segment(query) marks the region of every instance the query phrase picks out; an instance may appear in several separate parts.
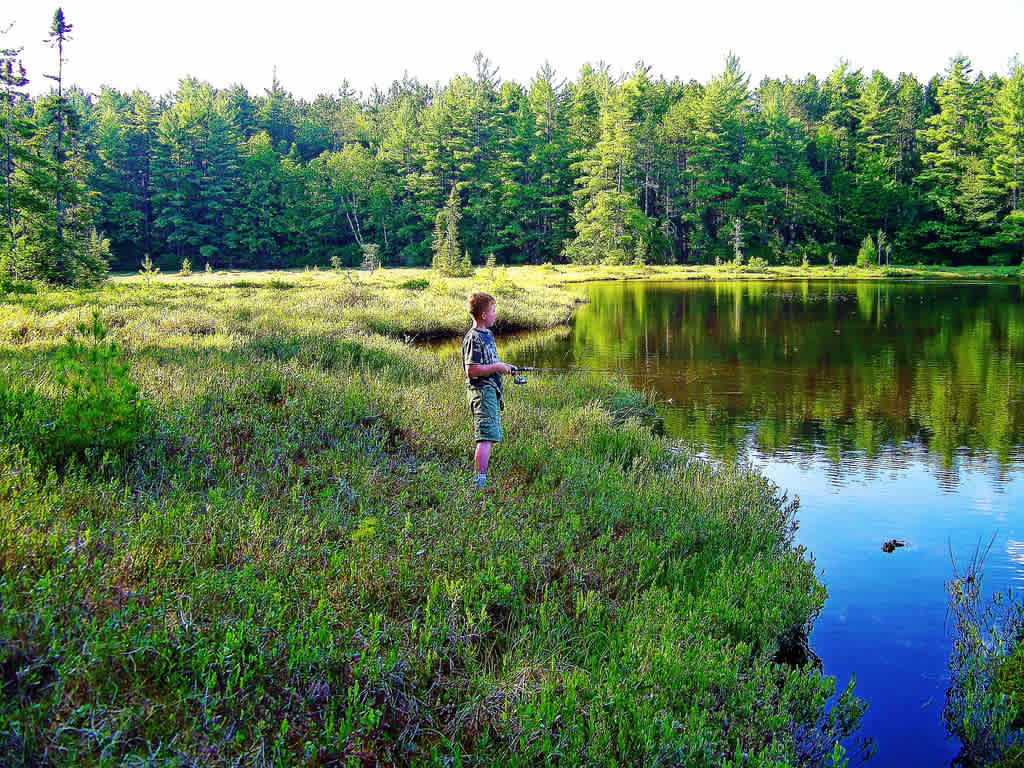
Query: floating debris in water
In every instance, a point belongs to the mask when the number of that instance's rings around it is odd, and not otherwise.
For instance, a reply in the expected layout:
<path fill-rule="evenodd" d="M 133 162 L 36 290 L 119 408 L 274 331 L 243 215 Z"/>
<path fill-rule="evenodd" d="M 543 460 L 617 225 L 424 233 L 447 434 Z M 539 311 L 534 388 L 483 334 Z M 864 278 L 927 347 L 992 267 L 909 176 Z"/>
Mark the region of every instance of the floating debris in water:
<path fill-rule="evenodd" d="M 888 553 L 892 553 L 898 548 L 905 546 L 905 542 L 895 539 L 891 539 L 891 540 L 884 542 L 881 547 L 882 551 Z"/>

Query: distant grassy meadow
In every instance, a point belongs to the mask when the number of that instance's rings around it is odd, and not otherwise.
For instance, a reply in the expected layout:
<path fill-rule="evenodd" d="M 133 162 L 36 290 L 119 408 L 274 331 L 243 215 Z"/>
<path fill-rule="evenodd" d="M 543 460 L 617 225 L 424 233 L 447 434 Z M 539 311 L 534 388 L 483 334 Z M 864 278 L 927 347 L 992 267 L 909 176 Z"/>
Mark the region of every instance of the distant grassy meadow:
<path fill-rule="evenodd" d="M 447 280 L 425 270 L 170 275 L 117 277 L 96 290 L 7 294 L 0 307 L 0 751 L 9 766 L 148 765 L 606 765 L 769 766 L 846 764 L 840 741 L 855 731 L 862 706 L 849 690 L 839 696 L 805 649 L 806 633 L 827 597 L 810 556 L 792 543 L 798 507 L 750 467 L 705 463 L 659 434 L 656 405 L 615 376 L 536 377 L 507 394 L 505 442 L 496 450 L 486 494 L 469 489 L 471 434 L 458 355 L 432 353 L 413 342 L 466 331 L 465 295 L 478 287 L 499 298 L 498 332 L 529 329 L 562 334 L 581 296 L 578 279 L 708 276 L 650 268 L 573 270 L 541 267 L 477 271 L 473 278 Z M 103 423 L 89 391 L 121 391 L 108 443 L 76 444 L 74 430 Z M 498 340 L 504 359 L 516 361 L 516 345 Z"/>

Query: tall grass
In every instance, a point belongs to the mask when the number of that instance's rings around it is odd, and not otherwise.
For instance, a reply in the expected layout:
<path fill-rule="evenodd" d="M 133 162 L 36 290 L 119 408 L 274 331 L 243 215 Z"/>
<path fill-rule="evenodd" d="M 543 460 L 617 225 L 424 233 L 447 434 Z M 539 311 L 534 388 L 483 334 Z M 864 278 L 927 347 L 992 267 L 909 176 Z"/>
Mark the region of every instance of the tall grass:
<path fill-rule="evenodd" d="M 1024 766 L 1024 617 L 1024 606 L 1016 596 L 997 593 L 988 598 L 982 588 L 984 558 L 989 550 L 979 547 L 970 561 L 957 567 L 954 562 L 954 576 L 947 585 L 954 637 L 949 667 L 951 679 L 943 712 L 943 720 L 949 732 L 961 740 L 962 748 L 956 763 L 967 767 L 996 766 L 1007 768 Z"/>
<path fill-rule="evenodd" d="M 0 381 L 47 392 L 57 351 L 82 317 L 97 309 L 146 404 L 147 425 L 122 462 L 52 467 L 15 443 L 0 444 L 0 744 L 6 765 L 695 765 L 843 765 L 843 740 L 855 730 L 862 705 L 797 653 L 826 596 L 809 555 L 792 543 L 797 507 L 750 467 L 713 465 L 676 450 L 656 432 L 651 403 L 615 378 L 582 375 L 536 378 L 510 392 L 488 493 L 469 488 L 471 436 L 457 357 L 417 348 L 410 340 L 465 331 L 464 295 L 487 280 L 398 287 L 424 273 L 381 270 L 358 278 L 314 273 L 271 277 L 204 275 L 123 280 L 98 291 L 22 294 L 0 306 Z M 505 273 L 498 308 L 506 328 L 553 328 L 569 317 L 578 295 L 556 287 L 539 270 Z"/>

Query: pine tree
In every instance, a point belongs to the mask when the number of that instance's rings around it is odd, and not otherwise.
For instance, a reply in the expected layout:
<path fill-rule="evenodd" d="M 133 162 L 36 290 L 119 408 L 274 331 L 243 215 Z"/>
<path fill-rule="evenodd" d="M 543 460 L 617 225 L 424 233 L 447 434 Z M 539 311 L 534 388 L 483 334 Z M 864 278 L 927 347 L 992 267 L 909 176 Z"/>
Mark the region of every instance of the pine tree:
<path fill-rule="evenodd" d="M 631 99 L 634 149 L 632 167 L 629 174 L 630 184 L 636 191 L 636 203 L 643 217 L 644 230 L 636 244 L 637 258 L 648 262 L 665 263 L 676 259 L 669 231 L 664 222 L 667 198 L 663 193 L 663 186 L 669 175 L 670 154 L 662 143 L 662 123 L 673 99 L 677 97 L 678 89 L 661 78 L 655 79 L 650 78 L 650 66 L 638 60 L 627 82 L 634 94 Z"/>
<path fill-rule="evenodd" d="M 38 128 L 30 141 L 30 150 L 37 155 L 36 165 L 28 175 L 42 205 L 39 209 L 22 205 L 22 220 L 18 239 L 19 259 L 33 276 L 62 284 L 96 283 L 106 274 L 110 243 L 104 237 L 91 231 L 92 212 L 83 182 L 87 177 L 87 163 L 84 155 L 81 131 L 84 117 L 89 108 L 88 97 L 78 88 L 65 91 L 63 80 L 64 44 L 69 40 L 72 28 L 58 7 L 50 29 L 51 44 L 58 52 L 57 75 L 45 75 L 56 82 L 56 90 L 36 102 L 33 112 Z"/>
<path fill-rule="evenodd" d="M 829 239 L 839 244 L 853 244 L 851 235 L 857 223 L 849 220 L 850 205 L 856 190 L 856 165 L 859 119 L 857 107 L 863 85 L 863 76 L 860 69 L 852 70 L 849 61 L 843 59 L 823 83 L 822 94 L 825 112 L 818 124 L 814 145 L 822 185 L 828 204 L 826 225 Z"/>
<path fill-rule="evenodd" d="M 155 217 L 153 177 L 158 124 L 160 116 L 159 109 L 147 93 L 140 91 L 134 91 L 131 97 L 126 129 L 129 146 L 127 157 L 129 172 L 133 187 L 136 191 L 136 201 L 141 207 L 140 214 L 141 238 L 140 245 L 144 252 L 152 252 L 154 245 Z"/>
<path fill-rule="evenodd" d="M 380 218 L 382 251 L 385 255 L 394 253 L 394 261 L 405 264 L 422 265 L 429 263 L 430 253 L 427 221 L 420 214 L 415 181 L 419 177 L 418 158 L 422 132 L 418 128 L 420 114 L 430 99 L 430 93 L 413 80 L 393 84 L 387 100 L 380 110 L 377 119 L 380 141 L 375 158 L 384 192 L 385 202 Z"/>
<path fill-rule="evenodd" d="M 862 241 L 857 256 L 857 266 L 863 268 L 869 268 L 874 265 L 875 260 L 878 254 L 875 243 L 870 234 L 867 234 Z"/>
<path fill-rule="evenodd" d="M 857 129 L 854 164 L 856 181 L 851 201 L 852 209 L 851 228 L 857 231 L 871 231 L 879 227 L 887 228 L 896 214 L 898 187 L 897 169 L 899 157 L 895 134 L 896 103 L 894 86 L 887 76 L 876 70 L 865 84 L 855 105 L 857 117 Z"/>
<path fill-rule="evenodd" d="M 600 134 L 598 141 L 578 166 L 582 173 L 577 182 L 576 203 L 573 214 L 576 236 L 565 248 L 569 260 L 580 263 L 628 263 L 645 256 L 643 237 L 648 225 L 637 205 L 635 191 L 630 187 L 629 178 L 635 157 L 635 148 L 632 133 L 632 109 L 631 98 L 635 93 L 627 83 L 612 88 L 600 108 L 599 118 Z"/>
<path fill-rule="evenodd" d="M 29 82 L 25 69 L 20 59 L 20 49 L 0 49 L 0 81 L 3 85 L 2 120 L 2 147 L 0 151 L 0 170 L 3 176 L 3 185 L 0 191 L 0 206 L 3 218 L 3 235 L 0 239 L 0 252 L 13 251 L 16 237 L 15 223 L 18 209 L 30 202 L 27 198 L 28 191 L 23 184 L 19 184 L 18 169 L 31 166 L 34 156 L 25 148 L 34 133 L 34 125 L 23 113 L 21 106 L 27 99 L 27 93 L 22 90 Z"/>
<path fill-rule="evenodd" d="M 153 105 L 146 94 L 138 91 L 130 96 L 103 87 L 93 111 L 87 183 L 95 203 L 95 222 L 111 239 L 118 267 L 125 268 L 135 265 L 140 254 L 152 251 L 152 225 L 153 221 L 151 171 L 153 135 L 155 131 L 155 113 Z"/>
<path fill-rule="evenodd" d="M 819 228 L 823 208 L 821 191 L 809 165 L 807 151 L 810 140 L 805 126 L 799 118 L 801 113 L 793 82 L 765 79 L 758 88 L 755 99 L 760 108 L 758 118 L 752 121 L 748 149 L 745 153 L 742 183 L 736 193 L 743 204 L 742 217 L 749 230 L 757 233 L 757 239 L 751 239 L 752 248 L 761 248 L 772 262 L 786 261 L 795 262 L 800 258 L 794 251 L 800 240 L 807 239 Z"/>
<path fill-rule="evenodd" d="M 270 88 L 265 90 L 265 96 L 260 101 L 255 111 L 255 122 L 257 129 L 264 131 L 269 135 L 276 150 L 281 154 L 287 154 L 295 135 L 292 113 L 295 107 L 293 97 L 282 86 L 277 76 L 277 69 L 275 65 L 272 72 L 272 83 Z"/>
<path fill-rule="evenodd" d="M 235 216 L 238 247 L 245 261 L 258 268 L 265 268 L 272 265 L 283 266 L 282 252 L 288 247 L 286 206 L 283 198 L 282 157 L 274 150 L 271 136 L 261 131 L 242 144 L 239 161 L 240 188 L 238 198 L 240 204 Z"/>
<path fill-rule="evenodd" d="M 503 103 L 501 82 L 497 68 L 481 51 L 473 57 L 475 76 L 472 80 L 465 112 L 452 128 L 462 137 L 452 157 L 458 165 L 460 188 L 466 195 L 462 233 L 467 247 L 478 253 L 489 247 L 501 246 L 503 239 L 502 231 L 509 223 L 502 203 L 505 194 L 514 199 L 516 182 L 511 176 L 511 159 L 509 149 L 510 128 L 502 107 L 513 108 L 511 94 L 508 102 Z"/>
<path fill-rule="evenodd" d="M 487 220 L 478 245 L 478 252 L 488 250 L 502 254 L 502 261 L 522 261 L 526 258 L 525 243 L 529 217 L 530 178 L 528 172 L 533 140 L 532 133 L 532 118 L 524 89 L 518 83 L 506 82 L 501 85 L 495 109 L 496 117 L 493 123 L 492 153 L 488 159 L 488 177 L 492 180 L 487 200 L 487 207 L 483 212 Z"/>
<path fill-rule="evenodd" d="M 463 182 L 463 174 L 474 171 L 473 154 L 468 144 L 466 133 L 474 85 L 468 77 L 460 76 L 453 79 L 423 111 L 414 143 L 413 173 L 407 177 L 410 190 L 415 197 L 417 213 L 423 223 L 432 221 L 438 210 L 444 207 L 446 197 L 453 186 Z"/>
<path fill-rule="evenodd" d="M 913 75 L 902 73 L 896 83 L 896 100 L 894 123 L 896 154 L 896 166 L 894 170 L 896 181 L 896 212 L 892 219 L 892 232 L 896 243 L 905 249 L 909 249 L 917 238 L 917 228 L 923 203 L 920 198 L 920 188 L 914 181 L 920 170 L 920 147 L 919 136 L 924 124 L 926 103 L 924 88 Z"/>
<path fill-rule="evenodd" d="M 157 147 L 154 172 L 159 190 L 155 196 L 157 213 L 155 224 L 173 251 L 173 265 L 188 257 L 217 264 L 233 265 L 239 256 L 244 256 L 237 266 L 252 266 L 241 250 L 236 218 L 240 188 L 238 179 L 239 157 L 237 129 L 230 108 L 231 100 L 227 94 L 216 94 L 208 84 L 188 79 L 181 81 L 175 105 L 161 115 L 157 130 Z"/>
<path fill-rule="evenodd" d="M 931 219 L 920 228 L 927 238 L 922 246 L 959 263 L 979 247 L 983 231 L 979 224 L 979 210 L 982 206 L 979 182 L 984 171 L 982 156 L 982 117 L 977 89 L 971 79 L 971 63 L 964 55 L 952 58 L 946 75 L 939 84 L 936 96 L 938 111 L 926 120 L 926 128 L 919 134 L 925 148 L 921 158 L 923 168 L 917 180 L 931 209 Z"/>
<path fill-rule="evenodd" d="M 433 255 L 432 267 L 441 274 L 449 276 L 464 276 L 473 272 L 468 253 L 461 250 L 459 232 L 459 223 L 462 217 L 459 195 L 456 186 L 452 185 L 447 203 L 438 213 L 435 219 L 435 226 L 432 245 Z"/>
<path fill-rule="evenodd" d="M 670 106 L 662 122 L 660 134 L 665 145 L 666 159 L 666 171 L 662 193 L 664 212 L 663 226 L 674 249 L 685 263 L 697 259 L 697 241 L 701 238 L 697 231 L 702 228 L 696 196 L 696 167 L 694 163 L 697 145 L 701 139 L 697 125 L 703 96 L 703 88 L 692 83 L 676 102 Z"/>
<path fill-rule="evenodd" d="M 55 278 L 64 279 L 68 275 L 65 266 L 68 256 L 69 245 L 65 239 L 65 207 L 69 204 L 68 195 L 76 192 L 69 183 L 67 163 L 68 157 L 68 148 L 65 143 L 65 138 L 70 132 L 71 109 L 63 93 L 63 80 L 64 44 L 69 40 L 73 26 L 66 22 L 62 9 L 58 7 L 54 15 L 49 34 L 52 47 L 56 47 L 58 52 L 58 67 L 56 75 L 46 75 L 47 78 L 55 80 L 57 84 L 57 91 L 54 112 L 57 136 L 53 151 L 53 157 L 56 173 L 56 183 L 54 188 L 56 209 L 55 215 L 56 238 L 53 244 L 55 251 Z"/>
<path fill-rule="evenodd" d="M 523 195 L 526 208 L 521 217 L 524 222 L 523 248 L 526 258 L 534 262 L 549 261 L 560 256 L 569 235 L 568 227 L 571 199 L 571 180 L 566 107 L 567 101 L 564 91 L 564 83 L 557 82 L 554 70 L 546 63 L 533 78 L 527 97 L 528 120 L 524 120 L 524 129 L 532 131 L 532 135 L 526 137 L 529 152 L 523 172 L 524 186 Z"/>
<path fill-rule="evenodd" d="M 748 86 L 749 79 L 741 69 L 738 57 L 729 54 L 724 71 L 714 78 L 703 93 L 697 115 L 697 133 L 691 165 L 694 176 L 694 197 L 701 225 L 695 233 L 695 242 L 699 250 L 718 259 L 728 253 L 729 219 L 743 216 L 744 202 L 735 193 L 746 181 L 750 133 L 751 107 Z"/>
<path fill-rule="evenodd" d="M 1018 264 L 1024 251 L 1024 65 L 1017 61 L 1011 74 L 996 96 L 991 143 L 993 151 L 991 176 L 992 180 L 991 192 L 996 215 L 999 219 L 998 230 L 984 243 L 996 250 L 995 259 L 1004 262 L 1010 260 Z"/>

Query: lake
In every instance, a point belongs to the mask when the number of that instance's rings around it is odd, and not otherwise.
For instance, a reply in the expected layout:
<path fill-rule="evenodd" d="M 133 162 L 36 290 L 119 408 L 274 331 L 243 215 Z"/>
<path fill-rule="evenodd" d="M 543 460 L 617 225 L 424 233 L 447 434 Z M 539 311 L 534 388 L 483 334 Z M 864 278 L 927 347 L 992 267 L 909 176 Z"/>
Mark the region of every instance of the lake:
<path fill-rule="evenodd" d="M 986 592 L 1024 586 L 1024 308 L 1021 285 L 930 282 L 731 282 L 713 283 L 602 282 L 589 287 L 590 303 L 580 307 L 570 334 L 518 355 L 519 365 L 623 370 L 635 387 L 652 390 L 666 407 L 666 430 L 712 459 L 749 461 L 800 501 L 798 541 L 811 551 L 830 596 L 811 633 L 811 645 L 840 689 L 855 675 L 858 695 L 870 702 L 862 730 L 878 744 L 871 765 L 948 765 L 960 749 L 941 724 L 951 639 L 945 588 L 956 564 L 964 567 L 978 547 L 995 540 L 985 561 L 983 585 Z M 893 538 L 906 543 L 891 553 L 882 552 L 881 544 Z"/>

